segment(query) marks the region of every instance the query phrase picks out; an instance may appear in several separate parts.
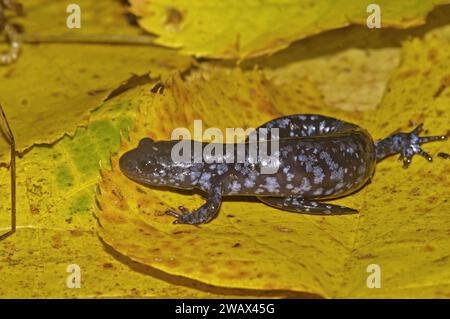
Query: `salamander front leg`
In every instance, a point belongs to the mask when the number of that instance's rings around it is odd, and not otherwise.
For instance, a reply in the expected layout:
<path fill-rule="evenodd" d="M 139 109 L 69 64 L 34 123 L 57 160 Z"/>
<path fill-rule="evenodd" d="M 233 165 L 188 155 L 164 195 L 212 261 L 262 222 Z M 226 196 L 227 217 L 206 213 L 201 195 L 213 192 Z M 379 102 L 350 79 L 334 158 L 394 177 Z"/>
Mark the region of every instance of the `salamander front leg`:
<path fill-rule="evenodd" d="M 436 141 L 442 141 L 447 139 L 445 135 L 439 136 L 430 136 L 420 137 L 419 135 L 423 128 L 423 124 L 420 124 L 412 131 L 408 133 L 401 133 L 393 134 L 386 138 L 375 143 L 375 148 L 377 161 L 381 160 L 387 156 L 398 153 L 400 153 L 399 160 L 403 160 L 403 167 L 407 168 L 412 161 L 412 157 L 416 154 L 421 155 L 431 162 L 432 158 L 429 154 L 422 150 L 420 146 L 425 143 Z"/>
<path fill-rule="evenodd" d="M 329 203 L 319 202 L 313 201 L 295 197 L 258 197 L 258 199 L 267 204 L 273 207 L 288 211 L 300 213 L 313 214 L 335 215 L 340 214 L 351 214 L 359 212 L 354 209 L 343 206 L 328 204 Z"/>
<path fill-rule="evenodd" d="M 179 207 L 180 212 L 169 210 L 165 212 L 166 214 L 177 218 L 174 222 L 174 224 L 192 224 L 196 225 L 205 223 L 211 220 L 217 213 L 220 207 L 222 195 L 221 187 L 215 187 L 209 194 L 206 203 L 199 208 L 190 213 L 189 210 L 182 206 Z"/>

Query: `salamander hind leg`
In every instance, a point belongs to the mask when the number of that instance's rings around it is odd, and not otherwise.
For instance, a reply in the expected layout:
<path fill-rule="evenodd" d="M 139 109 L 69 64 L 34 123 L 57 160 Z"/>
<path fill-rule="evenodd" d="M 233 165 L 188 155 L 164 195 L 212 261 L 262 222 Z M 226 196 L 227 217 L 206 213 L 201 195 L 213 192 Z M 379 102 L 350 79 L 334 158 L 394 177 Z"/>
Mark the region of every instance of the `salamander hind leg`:
<path fill-rule="evenodd" d="M 354 209 L 343 206 L 335 205 L 322 202 L 313 201 L 291 196 L 292 197 L 258 197 L 258 199 L 267 204 L 273 207 L 288 211 L 300 213 L 313 214 L 327 215 L 350 214 L 358 213 L 358 211 Z"/>
<path fill-rule="evenodd" d="M 393 134 L 386 138 L 375 143 L 375 148 L 377 161 L 381 160 L 387 156 L 398 153 L 400 153 L 399 160 L 403 160 L 403 167 L 407 168 L 411 162 L 414 155 L 417 154 L 422 156 L 431 162 L 432 158 L 429 154 L 422 150 L 420 146 L 425 143 L 436 141 L 442 141 L 447 139 L 447 136 L 443 135 L 439 136 L 428 136 L 420 137 L 419 135 L 423 128 L 423 124 L 420 124 L 412 131 L 408 133 L 399 133 Z"/>

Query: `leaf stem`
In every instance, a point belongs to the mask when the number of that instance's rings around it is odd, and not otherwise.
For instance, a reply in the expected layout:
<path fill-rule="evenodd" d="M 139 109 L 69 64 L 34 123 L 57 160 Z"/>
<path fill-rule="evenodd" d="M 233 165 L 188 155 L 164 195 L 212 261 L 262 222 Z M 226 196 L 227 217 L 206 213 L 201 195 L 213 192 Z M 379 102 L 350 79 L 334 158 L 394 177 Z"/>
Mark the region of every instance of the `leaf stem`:
<path fill-rule="evenodd" d="M 30 34 L 19 34 L 19 40 L 23 43 L 82 43 L 105 44 L 121 44 L 144 45 L 154 45 L 154 41 L 155 37 L 148 35 L 127 35 L 117 34 L 119 35 L 107 34 L 79 35 L 77 34 L 71 35 L 67 34 L 63 35 L 52 35 Z"/>

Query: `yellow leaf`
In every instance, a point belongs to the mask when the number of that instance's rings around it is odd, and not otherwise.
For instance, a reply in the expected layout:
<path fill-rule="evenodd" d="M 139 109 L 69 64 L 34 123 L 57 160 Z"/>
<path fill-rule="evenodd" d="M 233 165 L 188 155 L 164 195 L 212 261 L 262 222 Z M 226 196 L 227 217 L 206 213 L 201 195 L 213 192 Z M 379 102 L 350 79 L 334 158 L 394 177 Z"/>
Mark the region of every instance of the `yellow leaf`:
<path fill-rule="evenodd" d="M 244 61 L 241 66 L 247 69 L 252 69 L 255 65 L 264 69 L 269 79 L 281 84 L 287 84 L 307 78 L 317 85 L 324 97 L 324 101 L 327 105 L 348 110 L 366 111 L 375 109 L 381 101 L 388 81 L 393 71 L 399 65 L 402 43 L 411 37 L 439 37 L 450 42 L 450 6 L 446 5 L 433 10 L 427 17 L 427 23 L 417 27 L 405 29 L 394 29 L 390 28 L 370 29 L 365 26 L 352 26 L 327 32 L 295 42 L 291 46 L 272 55 Z"/>
<path fill-rule="evenodd" d="M 450 227 L 450 161 L 435 156 L 439 150 L 449 152 L 449 141 L 426 144 L 423 148 L 435 157 L 432 164 L 419 157 L 415 157 L 411 166 L 406 170 L 399 168 L 399 162 L 394 159 L 388 159 L 377 165 L 377 171 L 365 194 L 367 211 L 361 215 L 354 248 L 349 257 L 346 287 L 341 294 L 348 296 L 379 297 L 386 297 L 450 298 L 450 269 L 449 265 L 450 245 L 449 231 Z M 385 136 L 395 131 L 409 131 L 417 124 L 424 123 L 425 135 L 448 134 L 450 126 L 450 43 L 432 39 L 425 41 L 415 40 L 406 43 L 403 49 L 402 64 L 392 77 L 379 109 L 366 115 L 365 125 L 377 137 Z M 373 263 L 380 264 L 382 271 L 382 289 L 365 289 L 357 284 L 367 276 L 366 266 Z"/>
<path fill-rule="evenodd" d="M 167 73 L 174 69 L 185 70 L 194 62 L 191 58 L 177 55 L 174 51 L 152 46 L 121 45 L 68 43 L 43 43 L 39 45 L 24 45 L 19 59 L 15 64 L 0 67 L 0 101 L 3 105 L 16 138 L 18 151 L 22 153 L 34 144 L 49 144 L 60 138 L 65 134 L 73 134 L 77 126 L 86 124 L 91 110 L 98 106 L 120 84 L 134 74 L 144 75 L 150 72 L 151 77 L 157 77 Z M 13 21 L 22 25 L 27 35 L 60 36 L 59 41 L 70 40 L 70 35 L 83 36 L 86 41 L 98 35 L 122 35 L 126 37 L 137 34 L 139 29 L 130 25 L 125 16 L 125 8 L 117 1 L 95 1 L 84 0 L 77 3 L 81 8 L 83 26 L 79 29 L 70 29 L 66 27 L 66 7 L 72 1 L 54 1 L 34 0 L 25 3 L 24 10 L 27 16 Z M 0 139 L 0 163 L 6 161 L 9 147 L 5 139 Z"/>
<path fill-rule="evenodd" d="M 372 12 L 367 13 L 367 7 L 373 1 L 354 1 L 350 0 L 330 1 L 269 0 L 259 1 L 254 0 L 238 1 L 208 1 L 207 5 L 203 0 L 188 1 L 182 0 L 131 0 L 131 11 L 139 17 L 139 24 L 146 30 L 159 36 L 155 41 L 159 44 L 175 48 L 180 48 L 182 52 L 193 55 L 220 58 L 240 59 L 273 53 L 286 47 L 296 40 L 328 30 L 340 28 L 353 23 L 365 25 Z M 432 1 L 384 1 L 377 2 L 381 10 L 381 22 L 383 27 L 393 27 L 402 28 L 420 25 L 424 23 L 426 15 L 438 4 L 450 3 L 446 0 Z"/>
<path fill-rule="evenodd" d="M 127 128 L 133 123 L 139 101 L 132 102 L 126 94 L 109 101 L 92 114 L 90 124 L 85 128 L 78 128 L 73 138 L 65 137 L 51 147 L 37 146 L 17 161 L 18 227 L 17 232 L 0 243 L 0 271 L 1 277 L 0 298 L 81 298 L 116 297 L 135 298 L 144 297 L 157 298 L 172 297 L 181 295 L 196 298 L 217 297 L 217 291 L 199 283 L 197 289 L 185 288 L 197 284 L 176 279 L 168 280 L 155 270 L 136 263 L 104 246 L 97 236 L 97 221 L 93 215 L 95 203 L 95 189 L 99 176 L 99 160 L 104 167 L 108 167 L 110 154 L 116 151 L 120 145 L 120 131 L 126 137 Z M 0 167 L 0 234 L 4 233 L 9 225 L 9 171 L 4 167 Z M 74 263 L 81 268 L 81 289 L 69 289 L 66 283 L 69 273 L 66 268 Z M 151 86 L 147 85 L 134 90 L 150 90 Z M 230 292 L 231 295 L 239 295 L 239 292 Z"/>
<path fill-rule="evenodd" d="M 149 70 L 152 76 L 157 76 L 174 68 L 181 69 L 187 68 L 193 62 L 188 58 L 178 58 L 174 53 L 164 49 L 153 47 L 119 46 L 115 47 L 103 45 L 74 45 L 52 44 L 43 46 L 25 46 L 22 55 L 17 63 L 0 69 L 0 76 L 3 77 L 0 87 L 0 98 L 16 138 L 18 151 L 22 152 L 34 144 L 50 143 L 56 140 L 66 133 L 73 134 L 77 126 L 87 123 L 90 111 L 99 105 L 120 83 L 128 78 L 133 74 L 146 74 Z M 9 152 L 9 146 L 5 139 L 0 139 L 0 161 L 5 161 Z M 126 68 L 121 67 L 124 63 L 128 64 Z M 86 64 L 87 57 L 90 62 Z"/>
<path fill-rule="evenodd" d="M 198 227 L 172 225 L 173 218 L 162 214 L 167 209 L 182 205 L 192 209 L 202 204 L 200 195 L 144 188 L 130 181 L 121 174 L 117 166 L 117 157 L 112 157 L 113 171 L 104 170 L 100 188 L 98 217 L 102 226 L 101 235 L 106 242 L 120 252 L 135 260 L 175 275 L 183 276 L 221 287 L 305 292 L 314 295 L 328 295 L 321 286 L 336 281 L 352 242 L 355 216 L 343 216 L 326 218 L 282 212 L 255 201 L 224 201 L 219 216 L 209 224 Z M 303 113 L 329 113 L 321 101 L 319 92 L 306 81 L 294 86 L 276 87 L 266 80 L 263 75 L 256 71 L 248 75 L 238 70 L 212 70 L 208 73 L 194 74 L 187 83 L 178 78 L 168 82 L 163 95 L 156 95 L 151 99 L 145 98 L 135 128 L 131 134 L 131 142 L 125 145 L 122 152 L 136 145 L 137 141 L 144 136 L 150 136 L 156 139 L 169 139 L 172 128 L 187 127 L 191 129 L 194 119 L 202 119 L 204 128 L 213 126 L 223 130 L 227 127 L 253 127 L 277 116 L 298 112 Z M 350 117 L 342 111 L 334 110 L 334 114 L 341 118 Z M 347 198 L 340 201 L 356 206 L 356 201 Z M 314 257 L 320 255 L 320 262 Z"/>
<path fill-rule="evenodd" d="M 168 83 L 163 95 L 158 95 L 143 105 L 130 139 L 112 160 L 113 171 L 104 170 L 100 188 L 98 217 L 101 225 L 101 236 L 113 248 L 134 260 L 177 276 L 183 276 L 221 287 L 234 287 L 267 291 L 294 291 L 327 297 L 448 297 L 449 269 L 446 262 L 450 250 L 449 227 L 449 198 L 448 161 L 436 158 L 432 165 L 416 155 L 409 170 L 402 169 L 401 163 L 388 158 L 378 166 L 373 182 L 360 191 L 335 202 L 360 210 L 358 215 L 325 217 L 290 213 L 274 209 L 253 200 L 224 200 L 217 218 L 210 223 L 198 226 L 172 225 L 173 218 L 163 213 L 182 204 L 192 210 L 204 203 L 199 194 L 139 186 L 121 174 L 117 162 L 121 153 L 135 146 L 142 137 L 149 136 L 158 139 L 169 139 L 171 130 L 177 127 L 192 127 L 193 119 L 202 119 L 205 127 L 254 127 L 274 117 L 284 114 L 315 112 L 349 120 L 369 129 L 375 138 L 383 138 L 396 129 L 409 130 L 408 122 L 424 121 L 430 134 L 444 134 L 449 127 L 448 106 L 450 102 L 447 80 L 450 70 L 450 45 L 439 40 L 415 41 L 404 46 L 404 60 L 392 79 L 380 109 L 363 115 L 324 108 L 316 90 L 307 82 L 282 86 L 273 85 L 258 73 L 245 74 L 239 71 L 211 71 L 207 74 L 194 75 L 185 83 L 177 78 Z M 366 284 L 369 264 L 380 265 L 382 272 L 381 289 L 369 289 Z M 448 146 L 448 142 L 428 144 L 423 147 L 432 154 Z"/>
<path fill-rule="evenodd" d="M 98 1 L 82 0 L 73 1 L 67 0 L 58 0 L 54 1 L 44 0 L 27 0 L 21 1 L 25 15 L 12 17 L 11 21 L 21 26 L 27 36 L 64 36 L 111 35 L 115 34 L 132 36 L 140 34 L 140 29 L 131 24 L 129 18 L 127 18 L 127 7 L 119 1 L 109 0 Z M 74 11 L 67 11 L 70 4 L 76 4 L 80 7 L 81 27 L 71 29 L 67 27 L 67 19 Z"/>

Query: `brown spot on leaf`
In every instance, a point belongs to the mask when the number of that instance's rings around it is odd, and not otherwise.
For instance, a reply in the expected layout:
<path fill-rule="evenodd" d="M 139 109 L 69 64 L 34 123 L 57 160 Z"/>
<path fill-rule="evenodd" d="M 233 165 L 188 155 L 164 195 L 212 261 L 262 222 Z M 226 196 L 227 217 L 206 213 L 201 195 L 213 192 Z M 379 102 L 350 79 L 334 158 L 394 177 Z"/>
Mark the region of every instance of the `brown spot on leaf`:
<path fill-rule="evenodd" d="M 249 274 L 248 272 L 243 270 L 238 270 L 240 271 L 232 272 L 222 272 L 217 275 L 220 277 L 226 279 L 242 279 L 247 278 Z"/>
<path fill-rule="evenodd" d="M 176 8 L 174 7 L 168 7 L 166 11 L 166 19 L 165 24 L 167 25 L 178 26 L 182 22 L 184 18 L 183 13 Z"/>
<path fill-rule="evenodd" d="M 31 204 L 30 207 L 30 212 L 34 215 L 36 215 L 40 213 L 40 211 L 38 207 L 34 204 Z"/>
<path fill-rule="evenodd" d="M 375 258 L 378 256 L 371 254 L 367 254 L 365 255 L 361 255 L 356 258 L 360 259 L 370 259 Z"/>
<path fill-rule="evenodd" d="M 166 259 L 166 265 L 172 268 L 178 267 L 180 266 L 180 262 L 173 257 L 168 257 L 170 258 Z"/>
<path fill-rule="evenodd" d="M 125 201 L 124 197 L 121 192 L 120 190 L 115 188 L 111 191 L 114 196 L 118 199 L 118 203 L 117 201 L 118 207 L 122 210 L 127 210 L 128 208 L 127 202 Z"/>
<path fill-rule="evenodd" d="M 428 52 L 428 59 L 433 62 L 437 61 L 436 60 L 437 55 L 438 57 L 438 52 L 436 48 L 431 48 Z"/>
<path fill-rule="evenodd" d="M 445 264 L 448 263 L 449 259 L 450 259 L 450 255 L 445 255 L 447 256 L 444 256 L 440 258 L 433 261 L 435 263 L 441 263 Z"/>
<path fill-rule="evenodd" d="M 190 231 L 178 230 L 179 231 L 175 231 L 171 234 L 176 235 L 183 234 L 187 234 L 191 233 Z"/>
<path fill-rule="evenodd" d="M 236 96 L 232 97 L 232 100 L 236 102 L 239 106 L 243 107 L 245 108 L 250 107 L 253 105 L 250 102 L 238 97 L 239 96 Z"/>
<path fill-rule="evenodd" d="M 407 70 L 400 73 L 398 77 L 401 79 L 403 78 L 404 79 L 415 76 L 419 73 L 419 70 L 417 69 L 410 69 L 412 70 Z"/>
<path fill-rule="evenodd" d="M 146 193 L 142 188 L 138 187 L 136 187 L 136 189 L 139 193 L 146 194 Z"/>
<path fill-rule="evenodd" d="M 127 223 L 127 219 L 122 216 L 117 214 L 111 213 L 105 211 L 102 216 L 104 219 L 112 224 L 125 224 Z"/>
<path fill-rule="evenodd" d="M 110 263 L 104 263 L 103 266 L 104 269 L 111 269 L 115 267 Z"/>
<path fill-rule="evenodd" d="M 139 230 L 146 234 L 158 233 L 157 229 L 150 225 L 146 223 L 141 220 L 136 220 L 135 222 L 138 227 Z"/>
<path fill-rule="evenodd" d="M 52 236 L 52 242 L 51 244 L 53 248 L 57 249 L 61 248 L 62 245 L 61 234 L 54 234 L 56 235 Z"/>
<path fill-rule="evenodd" d="M 434 93 L 433 97 L 436 98 L 440 96 L 446 88 L 450 86 L 450 76 L 447 75 L 441 79 L 441 82 L 439 87 L 435 93 Z"/>
<path fill-rule="evenodd" d="M 105 89 L 99 89 L 95 90 L 91 90 L 87 92 L 89 96 L 95 96 L 99 94 L 108 91 Z"/>
<path fill-rule="evenodd" d="M 439 152 L 437 155 L 437 156 L 442 158 L 445 159 L 449 160 L 450 158 L 450 154 L 445 153 L 443 152 Z"/>

